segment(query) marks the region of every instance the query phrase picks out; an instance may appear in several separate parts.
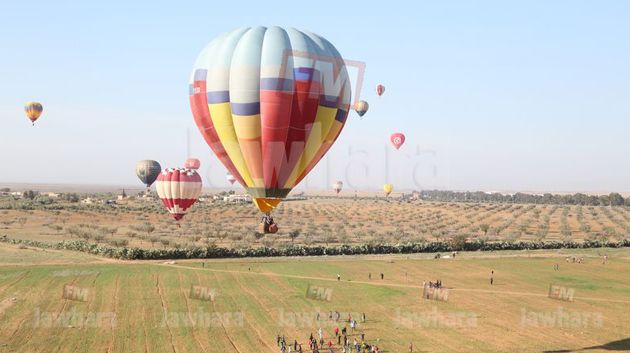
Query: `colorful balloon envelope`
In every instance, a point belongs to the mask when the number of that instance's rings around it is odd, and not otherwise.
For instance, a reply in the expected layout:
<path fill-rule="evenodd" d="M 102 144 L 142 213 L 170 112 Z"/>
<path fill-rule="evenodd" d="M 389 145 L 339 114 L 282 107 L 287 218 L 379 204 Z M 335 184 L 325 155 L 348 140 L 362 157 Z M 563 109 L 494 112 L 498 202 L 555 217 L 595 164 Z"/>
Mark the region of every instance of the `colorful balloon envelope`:
<path fill-rule="evenodd" d="M 355 104 L 355 110 L 360 117 L 364 117 L 362 116 L 368 111 L 369 107 L 369 105 L 367 101 L 361 100 Z"/>
<path fill-rule="evenodd" d="M 226 176 L 226 180 L 232 185 L 236 182 L 236 178 L 230 173 L 227 173 Z"/>
<path fill-rule="evenodd" d="M 188 169 L 198 170 L 200 167 L 200 160 L 196 158 L 190 158 L 185 161 L 184 167 Z"/>
<path fill-rule="evenodd" d="M 378 96 L 382 96 L 385 91 L 385 86 L 381 84 L 377 84 L 376 88 L 376 92 Z"/>
<path fill-rule="evenodd" d="M 393 146 L 398 150 L 404 144 L 405 140 L 405 135 L 401 133 L 395 133 L 390 136 L 390 140 Z"/>
<path fill-rule="evenodd" d="M 338 194 L 339 194 L 343 187 L 343 182 L 341 181 L 336 181 L 333 185 L 333 190 Z"/>
<path fill-rule="evenodd" d="M 173 218 L 177 221 L 181 220 L 185 215 L 189 209 L 197 200 L 202 188 L 202 181 L 200 176 L 195 170 L 183 168 L 169 168 L 162 171 L 158 176 L 156 186 L 157 192 L 162 202 Z"/>
<path fill-rule="evenodd" d="M 244 186 L 262 212 L 269 213 L 315 166 L 331 147 L 344 127 L 350 109 L 351 86 L 346 67 L 340 54 L 330 42 L 314 33 L 276 27 L 248 27 L 235 30 L 221 35 L 211 42 L 199 55 L 193 69 L 190 87 L 190 102 L 195 121 L 206 142 L 236 180 Z"/>
<path fill-rule="evenodd" d="M 24 110 L 25 108 L 25 113 L 28 118 L 32 123 L 34 125 L 35 121 L 40 117 L 43 111 L 43 107 L 41 103 L 37 102 L 30 101 L 25 104 Z"/>
<path fill-rule="evenodd" d="M 383 191 L 384 191 L 386 196 L 389 196 L 393 190 L 393 184 L 389 183 L 385 183 L 383 187 Z"/>
<path fill-rule="evenodd" d="M 149 188 L 154 182 L 156 180 L 162 169 L 160 165 L 157 161 L 151 160 L 141 160 L 136 163 L 136 174 L 143 184 L 144 183 Z"/>

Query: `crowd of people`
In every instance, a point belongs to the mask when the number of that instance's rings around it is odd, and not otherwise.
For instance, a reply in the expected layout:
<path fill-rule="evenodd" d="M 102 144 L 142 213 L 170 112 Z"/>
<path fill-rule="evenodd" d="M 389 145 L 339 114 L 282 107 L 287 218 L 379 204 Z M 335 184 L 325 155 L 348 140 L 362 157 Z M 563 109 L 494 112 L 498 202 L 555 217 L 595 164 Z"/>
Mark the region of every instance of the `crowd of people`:
<path fill-rule="evenodd" d="M 305 348 L 295 338 L 292 343 L 287 341 L 284 335 L 277 334 L 277 343 L 280 353 L 301 353 L 305 351 L 315 353 L 379 353 L 380 351 L 378 344 L 379 339 L 376 339 L 376 343 L 370 343 L 366 338 L 365 331 L 359 329 L 359 322 L 350 313 L 343 321 L 345 324 L 340 328 L 341 325 L 335 326 L 332 332 L 326 333 L 320 326 L 315 335 L 311 332 L 305 343 Z M 339 311 L 329 311 L 328 318 L 330 320 L 338 322 L 341 318 Z M 367 318 L 365 313 L 361 313 L 361 323 L 365 323 Z M 319 322 L 321 314 L 317 312 L 316 317 Z"/>

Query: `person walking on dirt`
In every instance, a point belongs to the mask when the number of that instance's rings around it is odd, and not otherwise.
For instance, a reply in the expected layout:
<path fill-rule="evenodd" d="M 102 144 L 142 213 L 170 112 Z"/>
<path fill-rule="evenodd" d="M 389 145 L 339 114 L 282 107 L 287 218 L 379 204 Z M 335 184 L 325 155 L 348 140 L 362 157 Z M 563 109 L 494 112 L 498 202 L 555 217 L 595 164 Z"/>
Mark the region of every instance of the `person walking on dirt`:
<path fill-rule="evenodd" d="M 491 270 L 490 283 L 492 286 L 493 284 L 493 280 L 494 270 Z"/>
<path fill-rule="evenodd" d="M 382 281 L 384 278 L 384 274 L 382 273 L 380 275 Z"/>
<path fill-rule="evenodd" d="M 341 278 L 340 274 L 337 274 L 337 279 L 339 282 Z"/>
<path fill-rule="evenodd" d="M 368 275 L 368 279 L 371 280 L 371 271 Z"/>
<path fill-rule="evenodd" d="M 366 316 L 364 312 L 362 314 L 362 322 L 365 323 L 366 321 Z"/>

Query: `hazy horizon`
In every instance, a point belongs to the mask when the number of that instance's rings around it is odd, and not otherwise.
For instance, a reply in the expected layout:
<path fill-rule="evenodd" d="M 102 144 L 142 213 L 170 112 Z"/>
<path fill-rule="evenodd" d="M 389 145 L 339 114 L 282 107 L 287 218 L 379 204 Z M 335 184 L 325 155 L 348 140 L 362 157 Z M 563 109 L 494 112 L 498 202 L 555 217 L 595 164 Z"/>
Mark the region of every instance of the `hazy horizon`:
<path fill-rule="evenodd" d="M 224 169 L 197 132 L 188 104 L 188 81 L 194 60 L 204 46 L 219 34 L 241 26 L 276 25 L 310 30 L 330 40 L 345 58 L 367 63 L 361 98 L 370 102 L 370 111 L 361 119 L 353 111 L 338 141 L 305 182 L 295 189 L 327 189 L 334 180 L 342 180 L 348 189 L 379 190 L 386 181 L 395 184 L 396 190 L 437 189 L 480 191 L 581 192 L 630 192 L 630 165 L 626 162 L 630 144 L 627 134 L 630 128 L 630 3 L 622 1 L 530 1 L 510 4 L 499 1 L 432 3 L 319 2 L 304 12 L 276 3 L 219 3 L 196 2 L 170 4 L 111 2 L 99 4 L 75 2 L 54 3 L 31 1 L 4 4 L 0 16 L 0 70 L 2 77 L 0 96 L 2 182 L 133 185 L 142 186 L 133 172 L 137 159 L 156 159 L 165 167 L 181 166 L 189 154 L 202 160 L 203 183 L 211 187 L 228 187 Z M 31 99 L 44 103 L 44 114 L 33 128 L 23 114 L 23 104 Z M 398 152 L 389 145 L 388 135 L 399 130 L 407 134 L 407 142 Z M 379 82 L 386 86 L 385 95 L 377 98 L 373 87 Z M 25 13 L 33 20 L 25 24 Z"/>

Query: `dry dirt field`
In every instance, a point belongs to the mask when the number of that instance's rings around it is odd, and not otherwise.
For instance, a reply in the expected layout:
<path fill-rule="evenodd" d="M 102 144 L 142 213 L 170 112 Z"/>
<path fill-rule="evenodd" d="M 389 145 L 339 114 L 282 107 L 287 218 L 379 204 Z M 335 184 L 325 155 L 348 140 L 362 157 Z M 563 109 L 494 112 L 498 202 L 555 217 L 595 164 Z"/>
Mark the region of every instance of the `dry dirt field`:
<path fill-rule="evenodd" d="M 150 261 L 117 261 L 64 251 L 50 252 L 1 244 L 0 252 L 0 352 L 232 352 L 236 353 L 279 352 L 276 341 L 277 334 L 284 335 L 290 344 L 295 340 L 307 348 L 306 339 L 321 327 L 326 342 L 333 341 L 333 353 L 342 352 L 334 336 L 334 327 L 348 327 L 350 342 L 364 334 L 366 343 L 377 344 L 384 353 L 406 353 L 411 342 L 415 352 L 596 352 L 627 351 L 630 347 L 630 317 L 627 309 L 630 304 L 630 253 L 628 249 L 608 249 L 486 253 L 461 253 L 454 259 L 430 259 L 430 254 L 407 256 L 376 256 L 262 259 L 160 262 Z M 421 282 L 440 280 L 449 293 L 446 301 L 428 300 L 421 297 Z M 563 301 L 546 297 L 551 283 L 573 291 L 573 301 Z M 308 286 L 322 289 L 326 296 L 306 296 Z M 358 322 L 358 328 L 353 332 L 345 320 L 350 313 Z M 212 295 L 202 296 L 193 294 L 191 286 L 198 286 Z M 566 263 L 565 256 L 584 258 L 582 263 Z M 340 321 L 328 318 L 331 311 L 340 313 Z M 494 270 L 494 285 L 489 284 L 490 272 Z M 603 254 L 608 255 L 608 262 L 603 264 Z"/>

